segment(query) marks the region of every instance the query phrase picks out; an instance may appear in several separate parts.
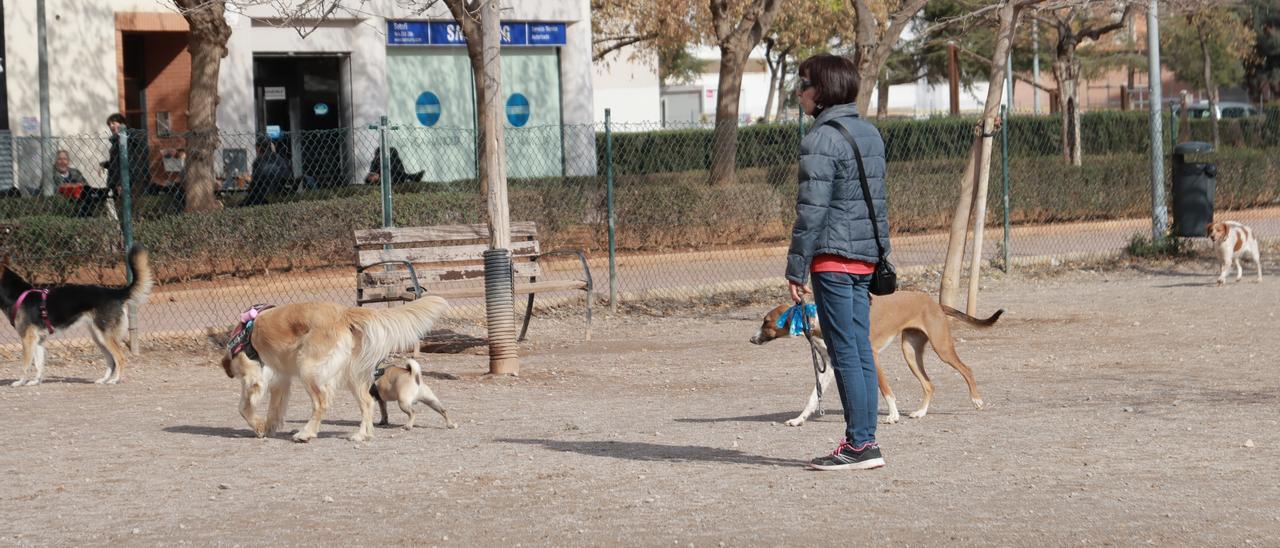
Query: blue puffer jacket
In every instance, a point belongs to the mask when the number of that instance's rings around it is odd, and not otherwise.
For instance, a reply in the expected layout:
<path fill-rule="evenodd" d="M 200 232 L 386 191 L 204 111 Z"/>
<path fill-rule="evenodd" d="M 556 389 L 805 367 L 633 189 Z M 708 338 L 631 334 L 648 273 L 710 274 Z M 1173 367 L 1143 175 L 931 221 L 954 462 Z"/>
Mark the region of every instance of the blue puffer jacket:
<path fill-rule="evenodd" d="M 871 263 L 878 263 L 878 253 L 851 146 L 837 129 L 824 124 L 835 119 L 855 138 L 861 151 L 879 228 L 881 242 L 887 255 L 890 251 L 885 182 L 885 145 L 877 129 L 871 124 L 860 118 L 853 103 L 828 107 L 820 114 L 801 142 L 799 164 L 799 187 L 796 210 L 797 215 L 788 252 L 786 279 L 801 284 L 807 283 L 812 258 L 817 255 L 830 254 Z"/>

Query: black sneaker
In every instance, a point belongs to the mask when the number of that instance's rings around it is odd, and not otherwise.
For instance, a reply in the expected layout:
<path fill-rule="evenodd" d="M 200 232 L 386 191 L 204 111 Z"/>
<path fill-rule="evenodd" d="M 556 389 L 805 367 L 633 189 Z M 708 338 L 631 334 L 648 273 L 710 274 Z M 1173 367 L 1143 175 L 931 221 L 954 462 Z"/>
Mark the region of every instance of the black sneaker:
<path fill-rule="evenodd" d="M 885 463 L 879 447 L 873 442 L 866 444 L 860 449 L 856 449 L 845 440 L 831 454 L 813 459 L 809 464 L 810 469 L 827 471 L 834 470 L 866 470 L 883 467 Z"/>

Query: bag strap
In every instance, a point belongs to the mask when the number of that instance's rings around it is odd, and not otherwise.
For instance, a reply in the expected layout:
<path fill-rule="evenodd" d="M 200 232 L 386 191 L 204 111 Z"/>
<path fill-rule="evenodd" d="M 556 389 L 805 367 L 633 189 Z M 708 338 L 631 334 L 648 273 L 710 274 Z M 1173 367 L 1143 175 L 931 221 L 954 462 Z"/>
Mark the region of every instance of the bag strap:
<path fill-rule="evenodd" d="M 858 145 L 853 137 L 844 126 L 831 119 L 824 124 L 836 128 L 852 146 L 858 169 L 858 175 L 864 198 L 870 216 L 879 258 L 882 262 L 885 255 L 878 228 L 878 222 L 865 172 L 862 156 Z"/>

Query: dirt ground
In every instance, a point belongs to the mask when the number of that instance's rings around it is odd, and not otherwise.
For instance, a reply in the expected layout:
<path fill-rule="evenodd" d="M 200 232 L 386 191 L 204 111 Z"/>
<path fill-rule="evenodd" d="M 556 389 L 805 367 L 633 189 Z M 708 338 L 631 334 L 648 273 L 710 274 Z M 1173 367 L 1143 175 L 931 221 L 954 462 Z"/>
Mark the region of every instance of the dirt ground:
<path fill-rule="evenodd" d="M 0 544 L 43 545 L 163 544 L 670 545 L 807 545 L 871 541 L 879 545 L 1275 545 L 1280 534 L 1280 378 L 1277 373 L 1279 277 L 1213 288 L 1210 263 L 1196 262 L 993 278 L 986 284 L 979 313 L 1008 312 L 994 329 L 957 328 L 959 354 L 974 368 L 987 409 L 974 410 L 959 377 L 930 353 L 926 361 L 939 389 L 932 410 L 924 419 L 906 419 L 921 393 L 896 349 L 881 355 L 904 412 L 903 422 L 878 429 L 889 466 L 870 472 L 811 472 L 803 462 L 834 447 L 843 430 L 834 395 L 827 415 L 796 429 L 781 424 L 799 411 L 813 384 L 807 349 L 800 339 L 756 347 L 747 342 L 769 304 L 722 308 L 690 307 L 662 317 L 635 313 L 598 317 L 593 341 L 582 342 L 577 316 L 535 319 L 520 378 L 482 378 L 487 358 L 476 353 L 427 354 L 430 383 L 461 425 L 453 431 L 422 405 L 418 430 L 378 429 L 372 443 L 347 442 L 358 416 L 351 397 L 342 393 L 316 441 L 295 445 L 286 434 L 255 440 L 237 413 L 238 383 L 223 376 L 211 347 L 149 348 L 131 363 L 118 387 L 85 384 L 101 374 L 101 357 L 55 349 L 49 358 L 52 377 L 36 388 L 0 388 L 6 438 L 0 449 Z M 288 427 L 300 428 L 309 404 L 300 389 L 292 399 Z M 16 356 L 7 355 L 0 369 L 0 381 L 17 377 Z"/>

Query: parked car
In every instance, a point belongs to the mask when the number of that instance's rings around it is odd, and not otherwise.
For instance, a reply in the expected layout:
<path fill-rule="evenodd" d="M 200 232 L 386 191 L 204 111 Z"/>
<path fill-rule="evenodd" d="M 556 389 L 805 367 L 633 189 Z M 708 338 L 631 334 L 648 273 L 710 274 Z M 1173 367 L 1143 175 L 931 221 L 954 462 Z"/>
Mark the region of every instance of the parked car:
<path fill-rule="evenodd" d="M 1229 101 L 1222 101 L 1218 103 L 1218 113 L 1220 119 L 1240 118 L 1256 116 L 1260 113 L 1257 107 L 1248 103 Z M 1191 105 L 1188 108 L 1189 117 L 1195 119 L 1207 119 L 1211 117 L 1208 101 L 1202 101 Z"/>

